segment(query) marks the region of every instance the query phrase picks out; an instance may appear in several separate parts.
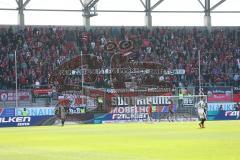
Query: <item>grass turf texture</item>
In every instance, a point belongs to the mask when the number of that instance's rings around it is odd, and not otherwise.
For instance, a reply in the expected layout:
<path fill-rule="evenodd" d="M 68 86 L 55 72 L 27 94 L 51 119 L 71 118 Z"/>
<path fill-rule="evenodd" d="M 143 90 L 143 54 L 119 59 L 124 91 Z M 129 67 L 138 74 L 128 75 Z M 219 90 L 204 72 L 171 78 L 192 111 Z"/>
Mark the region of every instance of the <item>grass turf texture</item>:
<path fill-rule="evenodd" d="M 206 122 L 206 129 L 198 129 L 198 122 L 158 123 L 149 124 L 145 123 L 113 124 L 89 125 L 68 125 L 63 127 L 59 126 L 36 127 L 18 128 L 0 128 L 0 159 L 3 160 L 205 160 L 240 160 L 240 121 L 216 121 L 214 122 Z"/>

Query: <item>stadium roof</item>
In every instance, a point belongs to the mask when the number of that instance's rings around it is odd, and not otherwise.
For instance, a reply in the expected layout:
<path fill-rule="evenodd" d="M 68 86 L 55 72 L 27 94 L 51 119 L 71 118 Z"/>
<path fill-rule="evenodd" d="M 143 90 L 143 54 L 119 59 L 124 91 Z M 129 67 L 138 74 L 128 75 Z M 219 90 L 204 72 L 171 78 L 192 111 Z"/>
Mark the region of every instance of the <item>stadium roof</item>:
<path fill-rule="evenodd" d="M 90 18 L 99 15 L 99 17 L 105 14 L 111 13 L 111 15 L 118 14 L 127 17 L 131 15 L 138 15 L 137 18 L 145 19 L 145 23 L 143 25 L 150 27 L 155 24 L 154 16 L 162 14 L 176 14 L 189 15 L 198 14 L 202 17 L 204 17 L 204 25 L 210 27 L 211 25 L 211 14 L 226 14 L 230 15 L 235 14 L 239 18 L 240 13 L 238 0 L 175 0 L 0 0 L 0 11 L 5 13 L 10 12 L 14 12 L 18 14 L 18 20 L 17 24 L 23 25 L 27 22 L 25 22 L 25 17 L 27 17 L 26 20 L 30 16 L 24 16 L 31 12 L 34 16 L 34 13 L 46 12 L 48 13 L 52 12 L 71 13 L 78 14 L 80 18 L 77 20 L 83 19 L 83 24 L 88 27 L 90 26 Z M 225 8 L 221 7 L 226 4 Z"/>

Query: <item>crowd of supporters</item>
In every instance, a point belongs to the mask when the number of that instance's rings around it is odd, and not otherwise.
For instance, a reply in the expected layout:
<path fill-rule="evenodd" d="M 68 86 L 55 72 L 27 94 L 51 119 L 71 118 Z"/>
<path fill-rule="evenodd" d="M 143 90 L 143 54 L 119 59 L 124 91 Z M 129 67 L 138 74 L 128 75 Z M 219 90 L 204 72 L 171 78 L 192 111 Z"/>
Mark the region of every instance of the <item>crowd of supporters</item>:
<path fill-rule="evenodd" d="M 212 28 L 211 32 L 203 27 L 197 27 L 185 28 L 177 27 L 173 28 L 159 27 L 150 29 L 137 27 L 118 27 L 96 28 L 87 31 L 83 28 L 44 27 L 32 27 L 22 29 L 17 27 L 0 28 L 0 89 L 10 89 L 15 87 L 15 52 L 17 56 L 17 66 L 18 80 L 20 88 L 28 87 L 36 83 L 43 85 L 48 84 L 48 76 L 59 66 L 77 56 L 89 54 L 97 57 L 96 60 L 103 62 L 102 68 L 110 68 L 112 55 L 116 53 L 106 50 L 106 45 L 110 42 L 117 44 L 121 41 L 131 41 L 133 45 L 130 51 L 133 55 L 130 61 L 137 62 L 153 62 L 161 65 L 165 71 L 185 69 L 185 74 L 179 75 L 158 75 L 157 81 L 166 81 L 175 86 L 191 86 L 198 85 L 199 73 L 198 59 L 200 54 L 202 84 L 217 85 L 230 85 L 237 86 L 240 82 L 240 28 L 232 28 L 228 27 L 220 28 Z M 108 76 L 99 75 L 95 80 L 95 84 L 102 86 L 112 86 Z M 72 83 L 80 81 L 81 77 L 74 77 L 71 81 Z M 136 79 L 144 79 L 149 82 L 148 77 L 143 76 Z M 109 85 L 102 85 L 106 80 Z M 117 47 L 114 52 L 119 52 Z"/>

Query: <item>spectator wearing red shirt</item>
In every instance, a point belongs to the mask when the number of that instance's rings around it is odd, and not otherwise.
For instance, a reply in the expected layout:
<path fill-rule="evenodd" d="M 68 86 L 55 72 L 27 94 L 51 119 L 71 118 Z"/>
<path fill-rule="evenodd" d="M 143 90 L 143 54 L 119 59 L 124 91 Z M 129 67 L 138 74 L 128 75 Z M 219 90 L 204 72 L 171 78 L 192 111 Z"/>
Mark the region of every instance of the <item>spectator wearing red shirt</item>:
<path fill-rule="evenodd" d="M 151 121 L 152 121 L 152 102 L 149 102 L 148 109 L 148 120 Z"/>

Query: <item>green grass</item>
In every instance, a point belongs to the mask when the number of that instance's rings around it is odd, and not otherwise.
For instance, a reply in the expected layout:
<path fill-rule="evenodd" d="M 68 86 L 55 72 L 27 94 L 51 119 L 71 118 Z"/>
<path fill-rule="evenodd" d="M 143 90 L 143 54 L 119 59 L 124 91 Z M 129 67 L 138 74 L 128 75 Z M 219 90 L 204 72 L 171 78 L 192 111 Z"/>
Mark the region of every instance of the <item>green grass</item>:
<path fill-rule="evenodd" d="M 214 122 L 206 122 L 206 129 L 198 129 L 198 122 L 158 123 L 151 124 L 145 123 L 113 124 L 87 125 L 67 125 L 63 127 L 57 126 L 38 127 L 16 128 L 0 128 L 0 159 L 3 160 L 240 160 L 240 121 L 218 121 Z"/>

